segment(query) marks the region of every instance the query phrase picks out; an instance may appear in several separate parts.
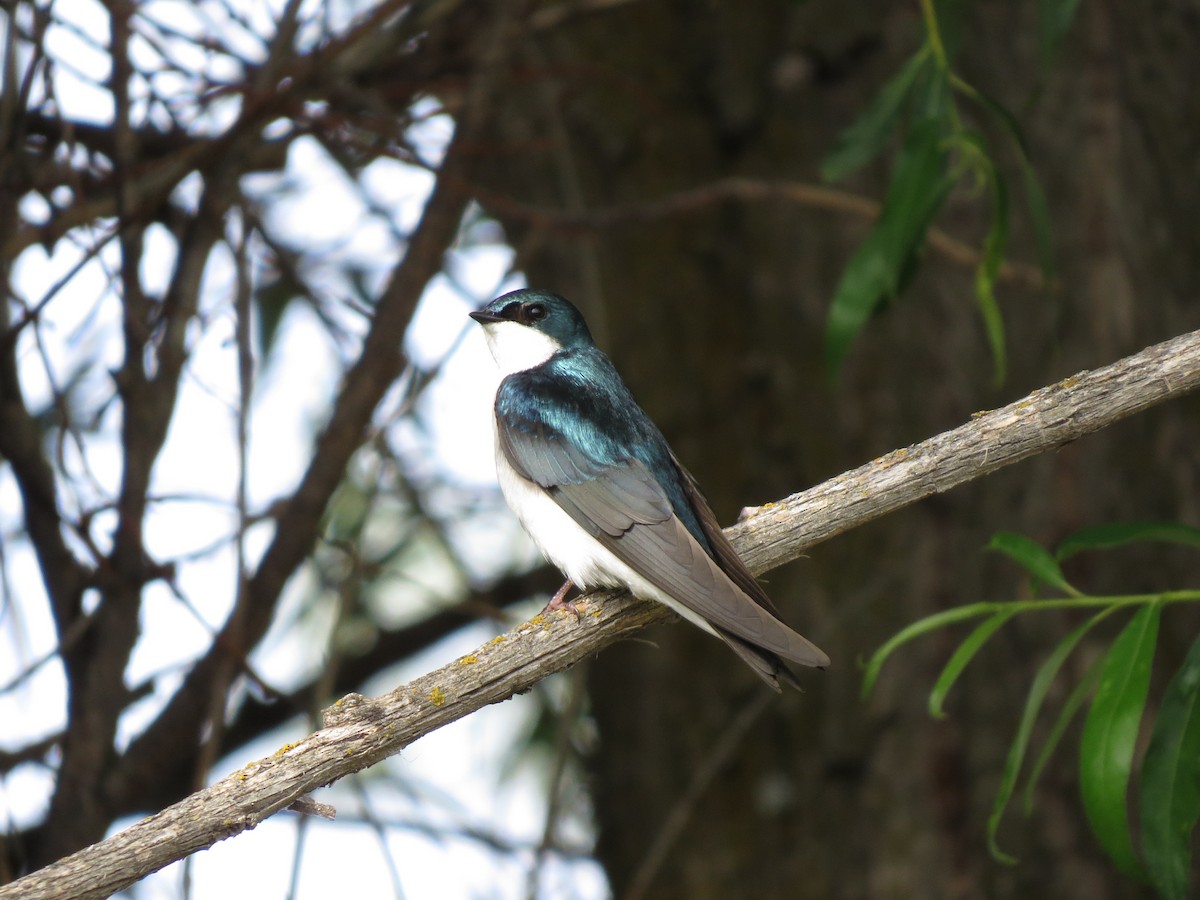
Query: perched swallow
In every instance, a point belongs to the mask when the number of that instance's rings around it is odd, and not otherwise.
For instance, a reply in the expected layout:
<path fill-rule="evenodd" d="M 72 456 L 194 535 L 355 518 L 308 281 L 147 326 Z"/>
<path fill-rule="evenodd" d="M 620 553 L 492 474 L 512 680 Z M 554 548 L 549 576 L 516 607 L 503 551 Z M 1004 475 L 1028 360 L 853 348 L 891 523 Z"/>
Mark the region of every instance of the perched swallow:
<path fill-rule="evenodd" d="M 580 588 L 624 587 L 637 596 L 662 602 L 687 620 L 725 641 L 762 678 L 778 691 L 780 677 L 796 686 L 796 678 L 782 660 L 818 668 L 830 664 L 827 655 L 780 620 L 777 610 L 727 540 L 693 478 L 678 461 L 657 427 L 637 404 L 607 356 L 598 349 L 580 312 L 562 296 L 538 290 L 520 290 L 503 295 L 470 316 L 481 325 L 502 376 L 494 402 L 497 472 L 505 500 L 543 553 L 568 579 L 551 604 L 560 605 L 572 583 Z"/>

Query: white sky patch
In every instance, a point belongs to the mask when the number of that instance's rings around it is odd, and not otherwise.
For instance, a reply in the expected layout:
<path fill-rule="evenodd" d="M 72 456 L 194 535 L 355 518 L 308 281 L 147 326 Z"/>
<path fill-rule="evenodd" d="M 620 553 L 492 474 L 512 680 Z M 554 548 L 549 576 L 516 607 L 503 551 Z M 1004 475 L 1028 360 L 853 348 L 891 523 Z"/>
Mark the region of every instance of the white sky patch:
<path fill-rule="evenodd" d="M 387 211 L 395 228 L 404 233 L 409 233 L 415 228 L 424 210 L 425 200 L 434 185 L 434 174 L 383 156 L 370 163 L 361 173 L 361 184 L 376 208 Z"/>
<path fill-rule="evenodd" d="M 454 123 L 451 117 L 440 112 L 441 104 L 432 98 L 417 100 L 412 111 L 416 121 L 407 133 L 411 142 L 421 150 L 423 161 L 429 166 L 439 166 L 444 158 L 444 150 L 449 145 L 454 129 Z"/>
<path fill-rule="evenodd" d="M 81 35 L 90 35 L 100 46 L 106 46 L 109 38 L 108 16 L 103 7 L 94 0 L 73 0 L 72 19 L 78 30 L 56 27 L 50 28 L 46 34 L 45 45 L 51 58 L 61 61 L 55 73 L 54 105 L 59 112 L 77 121 L 99 124 L 111 121 L 114 111 L 111 93 L 101 87 L 109 76 L 110 65 L 107 56 Z M 48 102 L 39 79 L 32 97 L 35 104 Z"/>
<path fill-rule="evenodd" d="M 512 249 L 502 245 L 492 245 L 455 252 L 451 266 L 456 281 L 463 289 L 456 289 L 443 274 L 434 279 L 421 302 L 406 339 L 406 350 L 417 365 L 427 368 L 440 364 L 437 379 L 428 386 L 421 402 L 422 416 L 430 425 L 433 455 L 445 476 L 463 485 L 485 488 L 496 487 L 492 425 L 492 401 L 500 376 L 479 326 L 467 315 L 496 296 L 525 285 L 522 277 L 511 274 Z"/>

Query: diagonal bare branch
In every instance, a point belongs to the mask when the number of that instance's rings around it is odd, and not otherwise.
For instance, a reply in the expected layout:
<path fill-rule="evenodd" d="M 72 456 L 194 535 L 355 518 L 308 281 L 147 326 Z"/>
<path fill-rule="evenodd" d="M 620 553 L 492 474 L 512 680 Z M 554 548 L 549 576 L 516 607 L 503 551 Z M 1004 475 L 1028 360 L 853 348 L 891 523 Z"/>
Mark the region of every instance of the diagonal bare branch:
<path fill-rule="evenodd" d="M 579 621 L 569 615 L 539 616 L 476 650 L 377 699 L 350 695 L 326 711 L 325 727 L 116 835 L 0 889 L 0 899 L 102 898 L 181 858 L 248 829 L 320 787 L 375 764 L 433 730 L 530 688 L 533 684 L 670 615 L 662 606 L 610 592 L 591 596 Z M 997 410 L 979 414 L 965 425 L 885 456 L 782 501 L 753 510 L 728 533 L 756 574 L 795 558 L 806 547 L 919 500 L 1069 442 L 1157 404 L 1200 388 L 1200 334 L 1199 330 L 1159 344 L 1103 368 L 1080 373 Z"/>

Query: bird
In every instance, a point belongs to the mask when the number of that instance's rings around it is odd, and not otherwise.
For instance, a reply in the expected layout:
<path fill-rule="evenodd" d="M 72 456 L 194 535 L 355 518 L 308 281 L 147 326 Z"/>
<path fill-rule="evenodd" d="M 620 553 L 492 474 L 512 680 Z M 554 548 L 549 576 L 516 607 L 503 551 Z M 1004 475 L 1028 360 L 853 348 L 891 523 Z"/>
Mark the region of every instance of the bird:
<path fill-rule="evenodd" d="M 504 294 L 468 315 L 480 324 L 501 376 L 493 403 L 497 477 L 507 504 L 544 555 L 567 579 L 547 608 L 562 608 L 569 589 L 623 588 L 638 597 L 663 603 L 684 619 L 724 641 L 770 686 L 779 692 L 781 680 L 799 689 L 800 682 L 784 660 L 817 669 L 829 666 L 829 656 L 782 621 L 778 611 L 729 542 L 695 482 L 593 338 L 580 311 L 566 298 L 546 290 L 523 289 Z"/>

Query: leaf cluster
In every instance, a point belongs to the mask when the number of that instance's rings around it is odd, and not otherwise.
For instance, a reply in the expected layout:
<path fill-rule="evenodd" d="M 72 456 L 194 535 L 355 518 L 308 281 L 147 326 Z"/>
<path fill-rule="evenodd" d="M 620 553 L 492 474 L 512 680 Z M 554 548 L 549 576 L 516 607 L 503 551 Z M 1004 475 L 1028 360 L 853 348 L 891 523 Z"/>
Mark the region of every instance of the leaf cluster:
<path fill-rule="evenodd" d="M 827 182 L 838 182 L 881 155 L 898 132 L 902 139 L 879 218 L 846 267 L 835 290 L 829 309 L 825 337 L 826 370 L 834 378 L 850 347 L 873 314 L 903 292 L 915 272 L 928 229 L 956 186 L 965 184 L 972 193 L 988 195 L 990 222 L 974 277 L 975 297 L 993 360 L 993 383 L 1002 385 L 1008 372 L 1004 323 L 995 290 L 1009 236 L 1009 184 L 983 131 L 965 125 L 958 101 L 961 97 L 999 131 L 1013 151 L 1034 233 L 1045 285 L 1053 283 L 1053 253 L 1048 206 L 1032 163 L 1029 146 L 1017 120 L 999 100 L 957 74 L 951 64 L 952 48 L 944 35 L 944 24 L 933 0 L 923 0 L 922 7 L 926 36 L 922 45 L 880 91 L 862 115 L 842 133 L 837 144 L 822 165 L 821 174 Z M 1051 60 L 1073 17 L 1075 3 L 1047 2 L 1043 3 L 1041 39 L 1044 59 Z"/>
<path fill-rule="evenodd" d="M 1200 529 L 1174 523 L 1142 522 L 1103 525 L 1083 530 L 1065 539 L 1053 553 L 1025 536 L 1007 532 L 995 534 L 988 548 L 1006 555 L 1030 576 L 1032 599 L 974 603 L 926 617 L 897 633 L 868 659 L 862 692 L 870 692 L 888 656 L 909 641 L 951 624 L 981 619 L 948 660 L 929 695 L 930 714 L 941 719 L 945 698 L 962 673 L 992 635 L 1016 615 L 1067 609 L 1084 611 L 1090 615 L 1064 636 L 1035 672 L 1005 764 L 987 827 L 987 842 L 994 859 L 1010 863 L 1017 861 L 999 848 L 997 837 L 1002 817 L 1015 793 L 1038 719 L 1054 681 L 1085 636 L 1107 618 L 1132 613 L 1104 652 L 1087 668 L 1064 700 L 1024 782 L 1024 808 L 1030 814 L 1037 782 L 1075 714 L 1088 705 L 1077 762 L 1083 805 L 1095 837 L 1120 871 L 1151 883 L 1163 898 L 1182 900 L 1187 894 L 1191 866 L 1190 839 L 1200 812 L 1200 636 L 1164 690 L 1156 715 L 1149 708 L 1150 682 L 1162 614 L 1170 604 L 1200 602 L 1200 589 L 1120 596 L 1091 596 L 1074 587 L 1063 572 L 1061 561 L 1084 551 L 1110 550 L 1139 541 L 1165 541 L 1200 548 Z M 1151 718 L 1149 744 L 1138 768 L 1136 751 L 1143 720 Z M 1129 814 L 1136 772 L 1140 853 Z M 1038 596 L 1049 588 L 1056 596 Z"/>

